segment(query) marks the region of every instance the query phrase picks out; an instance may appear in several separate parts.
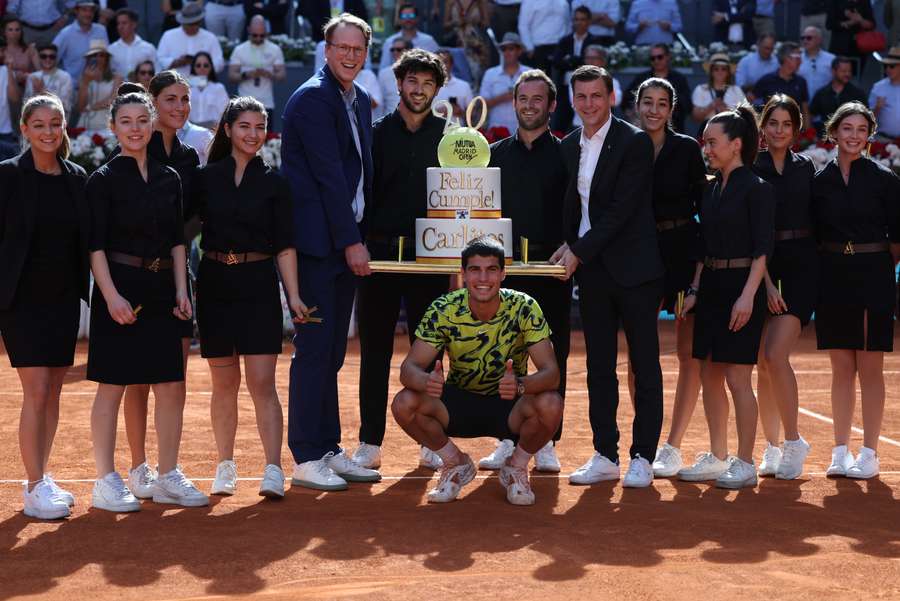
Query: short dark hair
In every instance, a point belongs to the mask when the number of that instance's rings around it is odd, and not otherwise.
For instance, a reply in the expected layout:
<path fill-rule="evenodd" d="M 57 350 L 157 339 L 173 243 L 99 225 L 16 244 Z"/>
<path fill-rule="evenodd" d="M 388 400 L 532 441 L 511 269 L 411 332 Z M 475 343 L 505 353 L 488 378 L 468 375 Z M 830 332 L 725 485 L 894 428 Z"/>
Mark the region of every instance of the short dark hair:
<path fill-rule="evenodd" d="M 329 43 L 336 28 L 342 25 L 352 26 L 358 28 L 364 36 L 367 48 L 370 46 L 372 37 L 372 30 L 366 21 L 346 12 L 331 18 L 323 27 L 324 40 Z"/>
<path fill-rule="evenodd" d="M 588 19 L 592 19 L 592 12 L 588 7 L 584 5 L 579 5 L 581 6 L 576 7 L 573 13 L 581 13 L 585 15 Z"/>
<path fill-rule="evenodd" d="M 137 23 L 139 22 L 139 14 L 134 10 L 126 7 L 116 10 L 115 15 L 116 21 L 119 16 L 125 16 L 129 18 L 132 22 Z"/>
<path fill-rule="evenodd" d="M 833 70 L 837 69 L 840 64 L 844 63 L 849 64 L 853 67 L 854 62 L 851 58 L 844 56 L 836 56 L 832 61 L 831 65 L 831 69 Z"/>
<path fill-rule="evenodd" d="M 462 268 L 464 271 L 467 267 L 469 259 L 475 256 L 486 257 L 497 257 L 501 270 L 505 270 L 505 252 L 503 244 L 493 236 L 487 235 L 482 235 L 470 241 L 463 250 L 461 256 Z"/>
<path fill-rule="evenodd" d="M 665 43 L 657 43 L 652 45 L 651 46 L 651 50 L 654 49 L 660 49 L 664 51 L 667 56 L 670 55 L 671 51 L 669 45 Z"/>
<path fill-rule="evenodd" d="M 58 53 L 58 49 L 57 45 L 56 45 L 51 42 L 45 41 L 40 42 L 42 43 L 37 44 L 36 49 L 37 47 L 38 52 L 45 50 L 52 50 Z"/>
<path fill-rule="evenodd" d="M 608 93 L 614 92 L 613 79 L 611 75 L 606 69 L 592 65 L 583 65 L 575 70 L 571 78 L 571 86 L 574 94 L 576 82 L 589 82 L 599 80 L 603 80 Z"/>
<path fill-rule="evenodd" d="M 776 37 L 774 34 L 770 33 L 763 33 L 758 36 L 757 41 L 757 45 L 761 43 L 765 40 L 769 38 L 770 38 L 774 41 L 776 41 Z"/>
<path fill-rule="evenodd" d="M 788 58 L 791 54 L 799 51 L 800 47 L 797 43 L 788 41 L 782 43 L 777 52 L 777 57 L 779 64 L 782 64 L 786 58 Z"/>
<path fill-rule="evenodd" d="M 418 9 L 416 5 L 412 3 L 408 2 L 402 2 L 397 10 L 398 14 L 406 10 L 410 10 L 414 11 L 417 17 L 419 16 Z"/>
<path fill-rule="evenodd" d="M 546 84 L 548 91 L 548 101 L 551 103 L 555 101 L 557 96 L 557 89 L 551 78 L 543 71 L 539 69 L 531 69 L 522 73 L 515 82 L 513 94 L 514 98 L 518 96 L 518 90 L 521 84 L 532 81 L 540 81 Z"/>
<path fill-rule="evenodd" d="M 442 87 L 446 80 L 446 71 L 442 60 L 434 53 L 420 49 L 413 49 L 406 52 L 393 64 L 392 69 L 396 79 L 399 81 L 403 80 L 409 73 L 431 73 L 438 88 Z"/>

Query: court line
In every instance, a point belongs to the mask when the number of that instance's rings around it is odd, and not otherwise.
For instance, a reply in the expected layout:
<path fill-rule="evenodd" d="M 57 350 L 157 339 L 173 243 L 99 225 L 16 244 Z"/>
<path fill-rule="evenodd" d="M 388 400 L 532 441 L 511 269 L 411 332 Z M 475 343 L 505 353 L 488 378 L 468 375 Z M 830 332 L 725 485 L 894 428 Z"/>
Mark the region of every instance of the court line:
<path fill-rule="evenodd" d="M 798 410 L 800 413 L 827 423 L 833 424 L 834 420 L 826 416 L 801 407 Z M 879 440 L 888 444 L 898 447 L 900 447 L 900 443 L 896 440 L 883 436 L 879 436 Z M 851 426 L 851 429 L 858 434 L 864 434 L 864 429 L 855 426 Z"/>

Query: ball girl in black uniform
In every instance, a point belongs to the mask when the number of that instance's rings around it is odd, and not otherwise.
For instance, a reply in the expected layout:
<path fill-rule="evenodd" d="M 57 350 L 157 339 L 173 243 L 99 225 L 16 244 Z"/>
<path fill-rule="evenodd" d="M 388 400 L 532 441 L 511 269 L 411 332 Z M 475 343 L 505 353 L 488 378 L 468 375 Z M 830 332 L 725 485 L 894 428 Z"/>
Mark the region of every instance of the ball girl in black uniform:
<path fill-rule="evenodd" d="M 174 169 L 180 175 L 183 196 L 186 208 L 191 197 L 191 184 L 200 163 L 196 150 L 180 141 L 176 134 L 187 122 L 191 110 L 190 83 L 174 69 L 157 73 L 150 82 L 149 90 L 157 114 L 153 123 L 153 132 L 147 150 L 148 155 L 155 160 Z M 152 496 L 152 486 L 157 474 L 147 463 L 145 443 L 146 439 L 148 400 L 150 387 L 145 385 L 133 385 L 126 389 L 124 407 L 126 430 L 132 461 L 128 479 L 129 487 L 138 498 L 148 498 Z M 182 344 L 184 367 L 186 373 L 191 340 L 193 336 L 193 321 L 189 319 L 178 323 Z M 196 228 L 187 223 L 186 240 L 190 241 L 196 234 Z"/>
<path fill-rule="evenodd" d="M 738 488 L 756 485 L 757 475 L 753 458 L 758 412 L 751 380 L 753 367 L 757 360 L 766 308 L 766 295 L 762 283 L 773 244 L 775 201 L 772 186 L 754 175 L 751 169 L 757 154 L 759 133 L 755 113 L 748 105 L 714 115 L 704 130 L 704 149 L 711 167 L 717 171 L 717 179 L 704 193 L 700 213 L 703 261 L 698 263 L 691 293 L 685 299 L 685 311 L 697 304 L 692 355 L 702 361 L 701 372 L 704 406 L 711 439 L 711 452 L 701 456 L 695 464 L 678 473 L 685 480 L 716 480 L 716 485 L 725 488 Z M 739 448 L 735 457 L 727 457 L 728 400 L 725 389 L 726 381 L 734 401 Z"/>
<path fill-rule="evenodd" d="M 840 106 L 826 124 L 826 135 L 837 144 L 838 156 L 815 175 L 813 186 L 813 208 L 820 251 L 820 288 L 816 316 L 817 348 L 829 351 L 832 373 L 831 400 L 834 424 L 835 445 L 827 475 L 869 479 L 880 472 L 877 451 L 885 404 L 884 353 L 893 351 L 895 291 L 895 265 L 900 256 L 900 182 L 895 174 L 864 154 L 869 138 L 875 133 L 876 121 L 873 113 L 862 103 L 852 102 Z M 864 444 L 855 459 L 848 447 L 855 401 L 857 376 L 861 392 Z"/>
<path fill-rule="evenodd" d="M 706 181 L 706 170 L 699 145 L 693 138 L 674 132 L 671 126 L 671 117 L 677 100 L 674 88 L 664 79 L 652 78 L 643 82 L 637 92 L 635 101 L 642 128 L 653 141 L 655 152 L 653 192 L 653 204 L 660 252 L 666 267 L 664 296 L 660 307 L 676 317 L 676 343 L 679 368 L 671 426 L 667 441 L 658 448 L 653 468 L 656 477 L 673 477 L 682 466 L 680 447 L 683 436 L 691 418 L 700 390 L 700 362 L 691 356 L 694 315 L 676 315 L 677 297 L 688 289 L 694 275 L 697 260 L 698 226 L 695 217 Z M 629 372 L 629 385 L 634 379 Z"/>
<path fill-rule="evenodd" d="M 811 207 L 812 182 L 815 170 L 810 160 L 789 150 L 803 126 L 801 109 L 793 99 L 783 94 L 776 94 L 766 103 L 761 115 L 760 126 L 767 150 L 760 151 L 753 168 L 754 172 L 774 187 L 776 199 L 774 250 L 768 264 L 764 281 L 769 312 L 764 328 L 758 367 L 758 392 L 760 419 L 768 443 L 759 467 L 759 475 L 791 480 L 799 476 L 810 447 L 798 432 L 799 395 L 796 378 L 789 359 L 803 327 L 809 323 L 816 304 L 818 292 L 818 257 L 813 230 Z M 784 444 L 779 446 L 781 425 L 784 429 Z"/>
<path fill-rule="evenodd" d="M 245 380 L 255 407 L 258 427 L 266 458 L 260 496 L 283 497 L 284 475 L 281 466 L 283 418 L 275 384 L 276 359 L 283 346 L 282 314 L 278 278 L 280 272 L 288 302 L 298 324 L 306 318 L 307 309 L 299 297 L 296 252 L 293 246 L 293 214 L 287 181 L 272 167 L 265 164 L 258 154 L 266 139 L 267 114 L 264 106 L 252 97 L 232 98 L 223 114 L 210 150 L 208 164 L 200 171 L 194 185 L 195 209 L 202 222 L 201 246 L 204 252 L 198 275 L 198 318 L 202 355 L 209 362 L 212 384 L 211 415 L 219 462 L 211 493 L 233 495 L 237 485 L 237 470 L 234 460 L 234 446 L 237 423 L 237 397 L 241 379 L 240 359 L 243 355 Z"/>
<path fill-rule="evenodd" d="M 58 97 L 48 94 L 33 97 L 23 105 L 20 128 L 30 148 L 18 156 L 0 163 L 0 329 L 12 367 L 17 370 L 23 388 L 23 400 L 19 425 L 19 442 L 27 479 L 24 491 L 24 514 L 41 519 L 54 519 L 69 516 L 74 497 L 55 483 L 46 470 L 58 422 L 60 394 L 66 372 L 73 363 L 80 316 L 80 299 L 88 300 L 89 282 L 88 246 L 89 214 L 83 190 L 86 174 L 82 168 L 66 160 L 69 150 L 64 109 Z"/>
<path fill-rule="evenodd" d="M 160 477 L 153 484 L 153 501 L 188 506 L 206 505 L 209 501 L 182 473 L 177 464 L 185 396 L 183 356 L 178 322 L 191 319 L 192 310 L 187 288 L 181 188 L 178 173 L 148 156 L 147 147 L 151 137 L 154 108 L 148 95 L 131 93 L 116 97 L 112 105 L 110 127 L 119 142 L 120 153 L 92 174 L 85 189 L 91 212 L 91 267 L 95 279 L 90 336 L 87 378 L 99 383 L 90 419 L 98 477 L 93 490 L 93 507 L 113 511 L 137 511 L 141 506 L 115 470 L 114 457 L 118 410 L 126 385 L 149 384 L 154 389 Z"/>

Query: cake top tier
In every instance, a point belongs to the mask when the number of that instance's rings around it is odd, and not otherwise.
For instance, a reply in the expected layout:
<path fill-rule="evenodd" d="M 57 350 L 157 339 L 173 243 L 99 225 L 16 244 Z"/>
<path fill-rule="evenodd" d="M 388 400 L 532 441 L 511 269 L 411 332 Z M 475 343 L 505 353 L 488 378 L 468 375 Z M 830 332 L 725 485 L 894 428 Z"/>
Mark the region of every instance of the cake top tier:
<path fill-rule="evenodd" d="M 470 219 L 493 219 L 501 217 L 501 184 L 500 169 L 495 167 L 475 168 L 459 168 L 429 167 L 426 176 L 427 200 L 427 217 L 432 218 Z"/>

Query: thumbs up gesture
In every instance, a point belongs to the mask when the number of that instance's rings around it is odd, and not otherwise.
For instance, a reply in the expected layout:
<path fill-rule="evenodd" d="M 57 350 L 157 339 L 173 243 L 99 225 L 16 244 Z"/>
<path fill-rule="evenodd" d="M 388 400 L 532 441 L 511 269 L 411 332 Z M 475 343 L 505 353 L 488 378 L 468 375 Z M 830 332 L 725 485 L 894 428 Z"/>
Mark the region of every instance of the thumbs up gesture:
<path fill-rule="evenodd" d="M 511 400 L 516 397 L 517 389 L 517 381 L 516 376 L 513 370 L 513 360 L 508 360 L 506 364 L 505 372 L 499 383 L 499 394 L 502 399 L 507 400 Z"/>
<path fill-rule="evenodd" d="M 439 399 L 441 398 L 444 384 L 444 375 L 441 361 L 437 360 L 432 371 L 429 375 L 426 385 L 426 393 L 431 397 Z"/>

